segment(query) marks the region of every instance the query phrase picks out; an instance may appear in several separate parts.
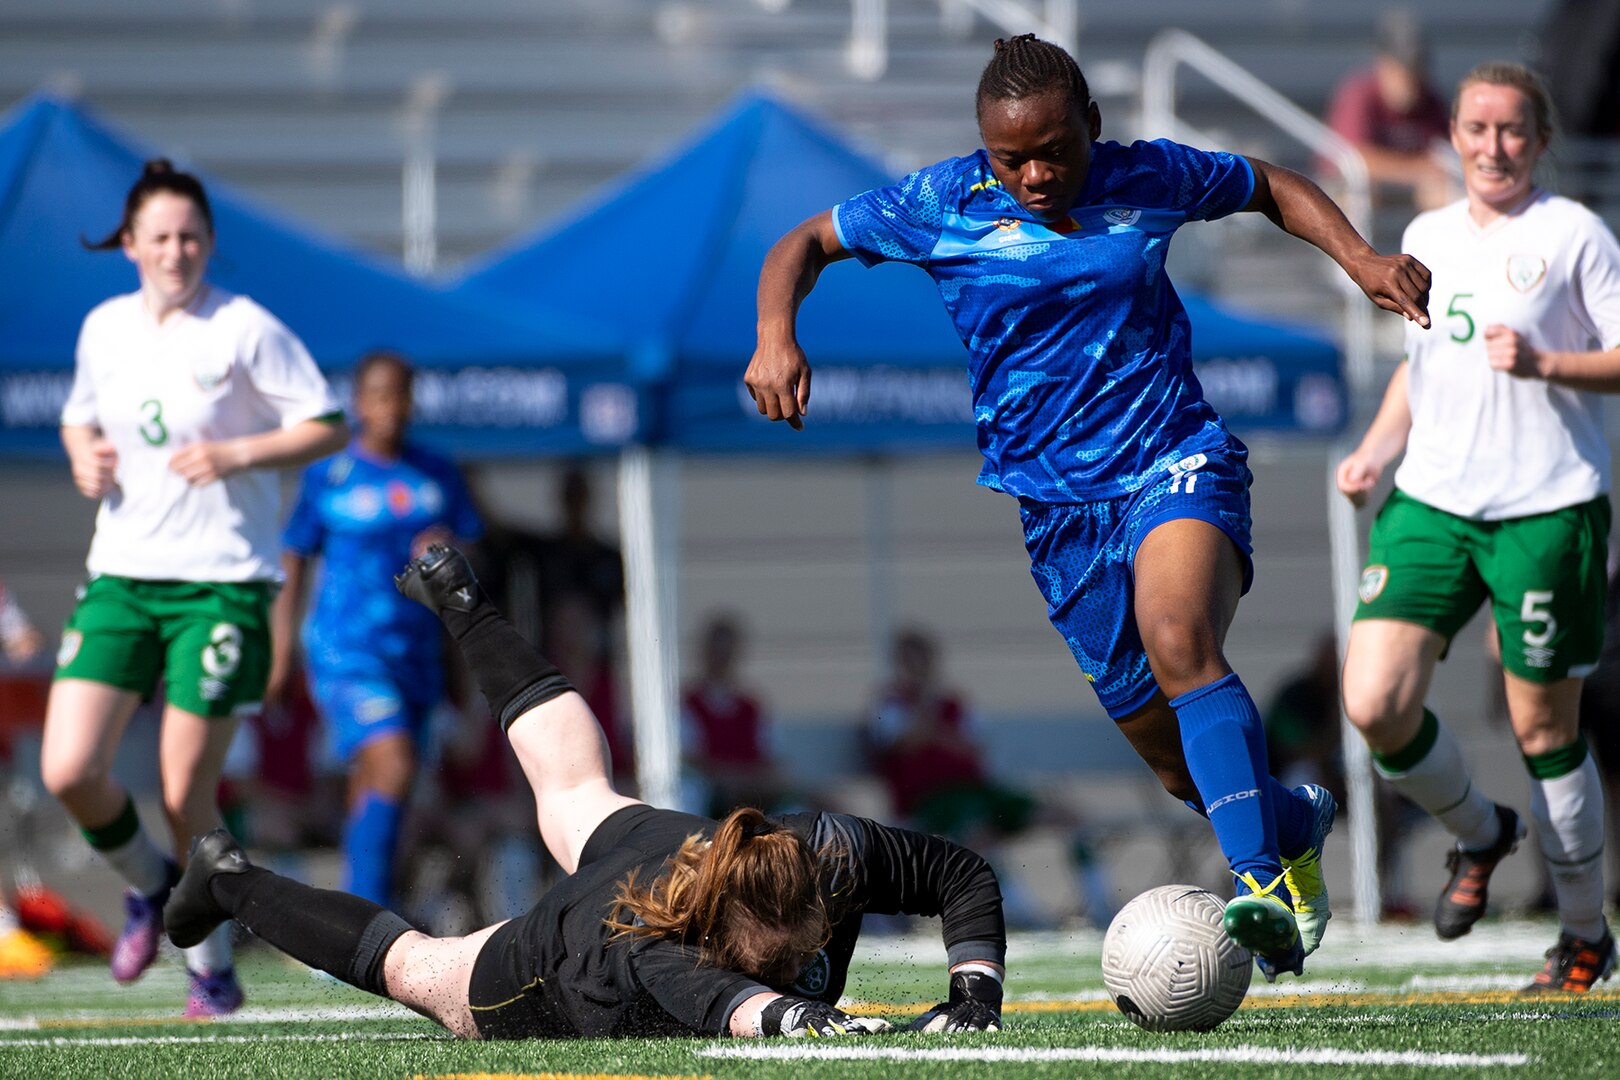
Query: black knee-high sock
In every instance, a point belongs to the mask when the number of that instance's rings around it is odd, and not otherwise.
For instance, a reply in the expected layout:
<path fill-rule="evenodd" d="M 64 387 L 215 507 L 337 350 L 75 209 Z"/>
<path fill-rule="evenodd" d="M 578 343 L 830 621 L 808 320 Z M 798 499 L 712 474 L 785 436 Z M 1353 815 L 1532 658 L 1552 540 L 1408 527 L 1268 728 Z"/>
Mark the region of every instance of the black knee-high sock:
<path fill-rule="evenodd" d="M 345 893 L 314 888 L 258 867 L 250 867 L 246 872 L 217 874 L 209 882 L 210 892 L 216 902 L 253 933 L 294 958 L 367 992 L 387 997 L 382 962 L 391 944 L 413 928 L 396 914 L 368 900 Z"/>
<path fill-rule="evenodd" d="M 476 678 L 493 714 L 505 731 L 524 711 L 574 689 L 568 679 L 506 620 L 491 601 L 480 592 L 469 610 L 447 607 L 440 611 L 440 617 L 460 648 Z"/>

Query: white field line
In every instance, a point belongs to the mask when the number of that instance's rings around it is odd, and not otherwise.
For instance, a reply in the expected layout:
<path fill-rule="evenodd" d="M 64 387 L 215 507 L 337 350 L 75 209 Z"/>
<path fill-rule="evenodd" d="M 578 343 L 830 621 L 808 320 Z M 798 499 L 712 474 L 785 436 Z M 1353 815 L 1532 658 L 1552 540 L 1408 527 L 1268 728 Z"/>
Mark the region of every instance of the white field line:
<path fill-rule="evenodd" d="M 363 1004 L 314 1008 L 294 1005 L 274 1007 L 246 1007 L 226 1016 L 211 1018 L 208 1022 L 215 1025 L 251 1023 L 316 1022 L 325 1021 L 423 1019 L 407 1007 L 390 1002 L 373 1005 Z M 116 1026 L 122 1021 L 149 1023 L 155 1020 L 178 1024 L 193 1022 L 184 1020 L 172 1009 L 162 1010 L 132 1010 L 120 1014 L 80 1011 L 18 1017 L 0 1017 L 0 1030 L 30 1030 L 75 1024 L 92 1024 L 102 1027 Z"/>
<path fill-rule="evenodd" d="M 933 1050 L 898 1048 L 876 1048 L 819 1044 L 814 1046 L 773 1044 L 753 1046 L 715 1046 L 698 1051 L 699 1057 L 778 1061 L 812 1060 L 1009 1063 L 1092 1062 L 1149 1063 L 1231 1062 L 1271 1065 L 1284 1064 L 1478 1068 L 1528 1065 L 1532 1060 L 1527 1054 L 1470 1054 L 1409 1051 L 1355 1051 L 1334 1049 L 1276 1048 L 1245 1046 L 1190 1050 L 1106 1048 L 1102 1047 L 1002 1049 L 989 1047 Z"/>
<path fill-rule="evenodd" d="M 115 1037 L 67 1036 L 19 1039 L 0 1039 L 0 1051 L 16 1048 L 41 1048 L 186 1045 L 203 1044 L 259 1044 L 270 1042 L 303 1043 L 326 1042 L 385 1042 L 390 1041 L 451 1040 L 447 1034 L 374 1032 L 364 1033 L 202 1035 L 198 1036 L 129 1036 Z"/>

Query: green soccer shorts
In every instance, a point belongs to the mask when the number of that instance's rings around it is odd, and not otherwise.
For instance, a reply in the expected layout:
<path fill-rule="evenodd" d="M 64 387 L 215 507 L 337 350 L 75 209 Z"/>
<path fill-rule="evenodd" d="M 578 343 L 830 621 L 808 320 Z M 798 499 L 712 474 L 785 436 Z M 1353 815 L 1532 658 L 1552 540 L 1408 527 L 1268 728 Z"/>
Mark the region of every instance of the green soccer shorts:
<path fill-rule="evenodd" d="M 1497 628 L 1503 665 L 1509 672 L 1533 683 L 1548 683 L 1591 673 L 1601 651 L 1605 618 L 1605 561 L 1612 510 L 1607 495 L 1557 511 L 1498 521 L 1475 521 L 1434 508 L 1396 489 L 1382 507 L 1372 528 L 1368 561 L 1361 574 L 1356 619 L 1388 619 L 1420 624 L 1450 641 L 1487 599 Z"/>
<path fill-rule="evenodd" d="M 104 575 L 90 579 L 65 626 L 54 677 L 84 679 L 132 691 L 150 699 L 161 675 L 168 703 L 203 717 L 216 718 L 253 712 L 262 704 L 270 663 L 269 608 L 275 586 L 268 582 L 219 583 L 140 580 Z"/>

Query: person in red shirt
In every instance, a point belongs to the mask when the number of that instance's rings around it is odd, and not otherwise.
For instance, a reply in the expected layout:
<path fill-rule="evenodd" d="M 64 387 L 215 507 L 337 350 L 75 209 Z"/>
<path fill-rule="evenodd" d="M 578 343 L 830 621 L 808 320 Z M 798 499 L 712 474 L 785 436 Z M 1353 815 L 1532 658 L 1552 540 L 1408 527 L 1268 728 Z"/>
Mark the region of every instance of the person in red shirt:
<path fill-rule="evenodd" d="M 1351 73 L 1334 91 L 1328 113 L 1328 126 L 1362 151 L 1377 198 L 1410 200 L 1418 211 L 1432 209 L 1453 200 L 1456 185 L 1436 149 L 1444 149 L 1449 133 L 1450 108 L 1428 80 L 1428 52 L 1420 25 L 1411 12 L 1395 8 L 1380 19 L 1376 59 L 1371 66 Z"/>
<path fill-rule="evenodd" d="M 994 866 L 998 861 L 1000 844 L 1041 825 L 1067 834 L 1077 896 L 1089 922 L 1105 927 L 1116 909 L 1106 872 L 1077 816 L 1068 808 L 994 778 L 977 737 L 972 714 L 958 692 L 946 685 L 940 672 L 938 643 L 933 634 L 911 627 L 895 634 L 891 681 L 879 691 L 874 712 L 864 732 L 870 763 L 887 788 L 895 817 L 910 828 L 978 846 Z M 1003 871 L 1001 881 L 1008 921 L 1039 926 L 1049 918 L 1016 875 Z"/>
<path fill-rule="evenodd" d="M 787 798 L 787 785 L 776 763 L 772 732 L 759 699 L 740 682 L 739 669 L 745 635 L 739 619 L 729 612 L 715 612 L 705 621 L 701 634 L 699 675 L 684 688 L 682 696 L 682 736 L 689 791 L 685 800 L 694 812 L 723 816 L 737 805 L 754 805 L 768 810 L 782 807 Z"/>

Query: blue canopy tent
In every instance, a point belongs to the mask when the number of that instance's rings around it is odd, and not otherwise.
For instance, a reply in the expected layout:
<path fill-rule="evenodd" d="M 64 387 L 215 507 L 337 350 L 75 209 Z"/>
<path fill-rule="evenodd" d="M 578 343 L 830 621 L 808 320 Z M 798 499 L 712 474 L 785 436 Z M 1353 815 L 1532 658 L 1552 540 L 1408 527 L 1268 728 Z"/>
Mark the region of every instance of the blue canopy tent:
<path fill-rule="evenodd" d="M 576 453 L 615 447 L 639 435 L 640 399 L 628 381 L 622 344 L 606 324 L 527 298 L 521 304 L 471 295 L 453 295 L 280 221 L 220 185 L 208 184 L 219 241 L 207 277 L 219 286 L 254 297 L 290 327 L 329 373 L 341 373 L 372 348 L 396 348 L 418 365 L 418 431 L 460 455 Z M 133 269 L 121 254 L 87 251 L 79 238 L 101 238 L 116 224 L 127 191 L 151 153 L 67 101 L 41 94 L 21 104 L 0 126 L 0 269 L 7 287 L 0 291 L 0 455 L 33 456 L 60 454 L 55 428 L 70 382 L 78 327 L 95 303 L 137 287 Z"/>
<path fill-rule="evenodd" d="M 799 314 L 799 336 L 817 371 L 811 411 L 816 421 L 797 437 L 785 438 L 757 415 L 740 381 L 754 346 L 756 277 L 767 249 L 790 227 L 857 192 L 892 182 L 890 175 L 817 122 L 766 93 L 749 92 L 691 141 L 554 225 L 495 254 L 461 278 L 461 289 L 520 300 L 539 291 L 569 310 L 614 320 L 637 349 L 637 374 L 655 388 L 646 435 L 653 444 L 700 452 L 882 452 L 970 445 L 966 356 L 930 279 L 907 266 L 884 265 L 868 270 L 848 265 L 829 268 Z M 1194 327 L 1194 359 L 1217 407 L 1240 430 L 1333 432 L 1346 418 L 1338 349 L 1331 341 L 1303 330 L 1255 320 L 1190 295 L 1185 301 Z"/>
<path fill-rule="evenodd" d="M 757 274 L 768 248 L 789 228 L 857 192 L 892 182 L 892 176 L 814 120 L 763 92 L 748 93 L 679 149 L 605 190 L 600 197 L 473 267 L 460 281 L 460 290 L 519 300 L 540 293 L 570 310 L 612 319 L 631 339 L 637 376 L 649 390 L 646 444 L 683 453 L 880 453 L 974 446 L 965 355 L 931 281 L 912 267 L 840 265 L 828 269 L 800 311 L 799 337 L 816 370 L 809 421 L 799 434 L 760 418 L 740 380 L 755 343 Z M 1212 400 L 1239 430 L 1330 432 L 1342 426 L 1346 413 L 1338 350 L 1331 342 L 1303 331 L 1260 323 L 1189 296 L 1196 359 Z M 630 452 L 621 483 L 630 595 L 633 697 L 636 716 L 661 716 L 674 725 L 673 538 L 661 538 L 656 500 L 673 498 L 651 478 L 656 465 L 642 450 Z M 675 785 L 673 733 L 637 723 L 643 793 L 656 802 Z M 637 643 L 638 626 L 652 636 Z"/>

